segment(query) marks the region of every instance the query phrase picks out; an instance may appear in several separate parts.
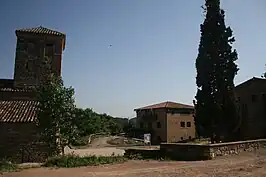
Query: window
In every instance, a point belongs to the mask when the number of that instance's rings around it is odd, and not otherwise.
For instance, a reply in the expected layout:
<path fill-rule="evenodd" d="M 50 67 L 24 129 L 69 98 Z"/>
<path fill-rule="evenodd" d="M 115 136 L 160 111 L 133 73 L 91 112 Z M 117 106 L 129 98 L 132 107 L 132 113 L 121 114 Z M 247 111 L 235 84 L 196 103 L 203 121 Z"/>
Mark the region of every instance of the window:
<path fill-rule="evenodd" d="M 46 44 L 44 49 L 45 55 L 46 56 L 50 56 L 54 55 L 54 45 L 52 44 Z"/>
<path fill-rule="evenodd" d="M 191 127 L 191 122 L 187 122 L 187 127 Z"/>
<path fill-rule="evenodd" d="M 179 113 L 181 114 L 179 115 L 190 115 L 192 113 L 188 111 L 183 111 Z"/>
<path fill-rule="evenodd" d="M 51 44 L 49 44 L 49 43 L 45 45 L 48 47 L 53 47 L 55 45 Z"/>
<path fill-rule="evenodd" d="M 252 102 L 256 102 L 257 100 L 257 95 L 252 95 Z"/>
<path fill-rule="evenodd" d="M 157 122 L 157 128 L 161 128 L 161 123 L 159 122 Z"/>
<path fill-rule="evenodd" d="M 180 125 L 181 127 L 185 127 L 185 122 L 183 121 L 179 123 L 181 124 Z"/>
<path fill-rule="evenodd" d="M 35 44 L 31 42 L 28 42 L 28 46 L 27 50 L 28 48 L 28 53 L 32 55 L 35 54 L 36 50 L 35 52 Z"/>

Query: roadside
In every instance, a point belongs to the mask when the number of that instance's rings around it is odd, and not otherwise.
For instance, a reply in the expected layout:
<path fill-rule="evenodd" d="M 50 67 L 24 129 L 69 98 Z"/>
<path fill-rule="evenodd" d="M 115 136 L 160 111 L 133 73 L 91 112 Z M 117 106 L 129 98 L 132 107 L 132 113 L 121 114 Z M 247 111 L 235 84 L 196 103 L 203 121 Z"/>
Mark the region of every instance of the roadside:
<path fill-rule="evenodd" d="M 27 169 L 20 172 L 15 172 L 3 174 L 3 177 L 47 177 L 45 176 L 54 177 L 73 177 L 71 176 L 80 177 L 105 177 L 110 176 L 133 177 L 137 176 L 154 177 L 165 176 L 163 177 L 172 176 L 178 176 L 187 177 L 196 176 L 207 177 L 211 176 L 220 177 L 234 177 L 239 176 L 262 177 L 266 177 L 266 166 L 265 153 L 249 153 L 239 156 L 223 157 L 215 160 L 207 161 L 200 161 L 186 162 L 182 161 L 178 162 L 156 161 L 129 161 L 123 164 L 107 165 L 89 167 L 71 168 L 66 169 L 61 168 L 59 169 L 43 168 Z"/>

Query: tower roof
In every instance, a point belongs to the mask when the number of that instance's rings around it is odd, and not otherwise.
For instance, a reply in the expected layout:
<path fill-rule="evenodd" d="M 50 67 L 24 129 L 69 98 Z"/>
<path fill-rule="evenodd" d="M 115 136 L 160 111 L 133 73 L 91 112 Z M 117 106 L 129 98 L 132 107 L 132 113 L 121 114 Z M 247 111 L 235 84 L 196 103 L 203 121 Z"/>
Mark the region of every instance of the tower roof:
<path fill-rule="evenodd" d="M 40 26 L 39 27 L 31 28 L 26 28 L 18 29 L 16 30 L 16 34 L 21 32 L 24 33 L 28 33 L 41 34 L 52 35 L 65 37 L 65 34 L 61 32 L 58 32 L 58 31 L 47 28 Z"/>
<path fill-rule="evenodd" d="M 184 104 L 168 101 L 160 103 L 159 103 L 143 107 L 135 109 L 134 110 L 134 111 L 141 110 L 155 109 L 164 108 L 180 109 L 192 109 L 195 107 L 193 106 Z"/>

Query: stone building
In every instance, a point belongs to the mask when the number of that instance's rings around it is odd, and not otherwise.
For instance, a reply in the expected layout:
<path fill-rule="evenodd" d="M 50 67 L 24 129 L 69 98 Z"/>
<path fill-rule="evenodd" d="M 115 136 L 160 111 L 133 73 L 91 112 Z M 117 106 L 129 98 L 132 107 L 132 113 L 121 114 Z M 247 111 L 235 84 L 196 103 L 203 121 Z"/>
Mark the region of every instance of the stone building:
<path fill-rule="evenodd" d="M 52 73 L 60 77 L 61 73 L 61 67 L 62 55 L 65 45 L 66 35 L 62 33 L 41 26 L 34 28 L 29 28 L 16 30 L 17 42 L 16 49 L 14 73 L 14 79 L 0 79 L 0 157 L 10 158 L 14 161 L 19 162 L 34 162 L 43 161 L 47 156 L 47 150 L 45 146 L 39 143 L 38 130 L 36 123 L 36 111 L 38 103 L 36 96 L 32 88 L 42 84 L 46 76 Z"/>
<path fill-rule="evenodd" d="M 240 127 L 241 135 L 243 136 L 242 139 L 252 139 L 265 138 L 266 136 L 266 79 L 258 78 L 254 77 L 236 86 L 235 90 L 240 116 L 239 129 Z"/>
<path fill-rule="evenodd" d="M 164 102 L 136 109 L 135 109 L 137 116 L 137 126 L 146 130 L 147 133 L 151 133 L 151 140 L 152 144 L 158 144 L 162 142 L 178 142 L 187 140 L 195 138 L 195 127 L 193 113 L 194 115 L 194 106 L 188 105 L 168 101 Z"/>

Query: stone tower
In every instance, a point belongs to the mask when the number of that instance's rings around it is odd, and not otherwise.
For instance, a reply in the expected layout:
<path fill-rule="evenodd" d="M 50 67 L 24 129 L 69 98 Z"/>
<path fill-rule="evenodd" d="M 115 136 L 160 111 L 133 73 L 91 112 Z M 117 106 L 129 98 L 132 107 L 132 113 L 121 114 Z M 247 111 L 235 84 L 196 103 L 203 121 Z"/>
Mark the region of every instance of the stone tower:
<path fill-rule="evenodd" d="M 61 76 L 61 67 L 62 55 L 65 45 L 66 35 L 62 33 L 40 26 L 35 28 L 28 28 L 16 30 L 17 41 L 15 61 L 14 76 L 14 87 L 18 88 L 21 87 L 33 87 L 41 84 L 45 77 L 46 76 L 52 73 L 58 76 Z"/>

